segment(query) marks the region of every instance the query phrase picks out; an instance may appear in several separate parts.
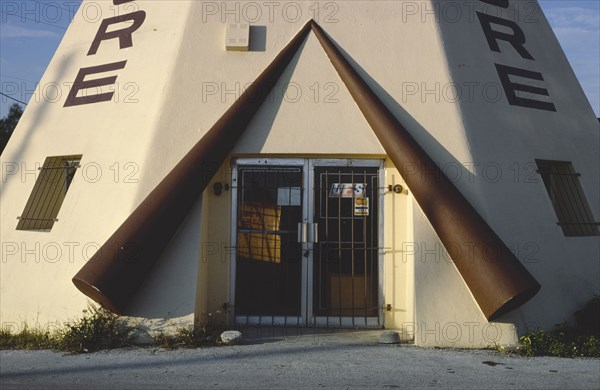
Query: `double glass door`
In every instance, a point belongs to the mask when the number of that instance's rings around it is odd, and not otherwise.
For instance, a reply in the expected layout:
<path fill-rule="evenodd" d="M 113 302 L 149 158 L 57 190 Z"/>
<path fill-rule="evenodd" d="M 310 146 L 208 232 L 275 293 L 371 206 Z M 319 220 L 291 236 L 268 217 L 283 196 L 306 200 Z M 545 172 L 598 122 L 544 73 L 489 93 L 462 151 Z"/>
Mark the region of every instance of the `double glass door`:
<path fill-rule="evenodd" d="M 380 161 L 365 160 L 261 159 L 239 159 L 234 167 L 232 180 L 233 186 L 232 240 L 236 251 L 232 251 L 231 284 L 232 305 L 236 323 L 274 325 L 381 326 L 380 250 L 380 176 Z"/>

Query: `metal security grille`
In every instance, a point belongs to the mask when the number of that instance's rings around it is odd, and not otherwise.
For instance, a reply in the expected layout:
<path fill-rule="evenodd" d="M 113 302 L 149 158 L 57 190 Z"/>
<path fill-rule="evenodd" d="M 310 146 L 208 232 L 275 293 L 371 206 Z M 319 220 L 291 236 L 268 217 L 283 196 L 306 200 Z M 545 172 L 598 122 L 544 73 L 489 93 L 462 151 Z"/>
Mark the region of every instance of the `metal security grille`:
<path fill-rule="evenodd" d="M 232 256 L 235 266 L 230 270 L 232 279 L 231 292 L 235 324 L 350 327 L 380 327 L 383 319 L 380 252 L 380 202 L 383 189 L 378 185 L 381 162 L 371 160 L 313 159 L 240 159 L 234 167 L 232 181 L 235 190 L 232 194 L 233 217 L 232 241 L 236 249 Z"/>
<path fill-rule="evenodd" d="M 32 192 L 28 200 L 21 216 L 18 217 L 19 221 L 16 228 L 18 230 L 50 231 L 57 220 L 57 216 L 76 171 L 79 165 L 82 155 L 71 155 L 69 156 L 63 156 L 47 157 L 43 165 L 40 169 L 40 173 L 37 179 Z"/>
<path fill-rule="evenodd" d="M 319 226 L 319 239 L 315 251 L 314 278 L 314 311 L 316 315 L 328 317 L 327 324 L 334 324 L 337 318 L 340 325 L 344 323 L 343 319 L 349 317 L 353 326 L 367 326 L 369 317 L 378 317 L 378 196 L 378 170 L 374 168 L 336 168 L 315 168 L 315 220 Z"/>
<path fill-rule="evenodd" d="M 595 222 L 591 210 L 579 181 L 580 174 L 575 172 L 572 162 L 545 160 L 536 160 L 538 167 L 538 171 L 541 176 L 552 203 L 556 214 L 558 218 L 558 222 L 565 236 L 600 236 L 599 223 Z"/>
<path fill-rule="evenodd" d="M 239 168 L 238 183 L 236 266 L 237 271 L 235 305 L 236 315 L 249 316 L 279 316 L 284 318 L 283 323 L 287 323 L 287 317 L 301 318 L 301 244 L 297 241 L 298 225 L 302 220 L 302 198 L 303 172 L 301 167 L 258 167 L 248 166 Z"/>

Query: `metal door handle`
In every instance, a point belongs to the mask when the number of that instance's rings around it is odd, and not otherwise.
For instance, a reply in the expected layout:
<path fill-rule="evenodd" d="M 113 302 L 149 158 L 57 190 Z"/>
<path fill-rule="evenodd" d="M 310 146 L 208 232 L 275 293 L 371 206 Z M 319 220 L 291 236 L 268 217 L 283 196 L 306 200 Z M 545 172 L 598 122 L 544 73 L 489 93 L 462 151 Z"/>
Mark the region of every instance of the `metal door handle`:
<path fill-rule="evenodd" d="M 298 223 L 298 243 L 318 243 L 318 223 Z"/>
<path fill-rule="evenodd" d="M 309 239 L 311 243 L 318 243 L 318 223 L 311 223 L 313 224 L 309 224 Z"/>
<path fill-rule="evenodd" d="M 307 241 L 307 224 L 305 223 L 300 222 L 299 224 L 298 222 L 298 242 L 301 243 L 306 243 Z"/>

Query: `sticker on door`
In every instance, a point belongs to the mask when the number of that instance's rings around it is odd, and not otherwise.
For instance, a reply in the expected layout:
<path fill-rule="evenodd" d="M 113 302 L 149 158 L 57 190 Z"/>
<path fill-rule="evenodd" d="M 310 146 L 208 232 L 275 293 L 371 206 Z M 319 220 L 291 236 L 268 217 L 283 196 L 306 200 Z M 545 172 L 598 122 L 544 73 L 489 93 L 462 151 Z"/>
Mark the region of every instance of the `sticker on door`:
<path fill-rule="evenodd" d="M 355 198 L 354 207 L 354 215 L 357 216 L 368 216 L 369 214 L 369 199 L 370 198 L 367 197 L 363 198 Z"/>
<path fill-rule="evenodd" d="M 365 195 L 365 191 L 367 184 L 363 183 L 333 183 L 330 190 L 329 197 L 332 198 L 363 198 Z"/>

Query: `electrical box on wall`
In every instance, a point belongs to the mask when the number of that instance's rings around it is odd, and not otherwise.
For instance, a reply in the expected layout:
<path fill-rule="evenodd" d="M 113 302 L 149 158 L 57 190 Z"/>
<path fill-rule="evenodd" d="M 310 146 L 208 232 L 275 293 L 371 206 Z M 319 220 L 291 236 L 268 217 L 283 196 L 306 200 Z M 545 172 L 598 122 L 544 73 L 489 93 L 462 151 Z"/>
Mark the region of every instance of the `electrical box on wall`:
<path fill-rule="evenodd" d="M 249 51 L 250 31 L 250 27 L 248 23 L 226 23 L 226 51 Z"/>

